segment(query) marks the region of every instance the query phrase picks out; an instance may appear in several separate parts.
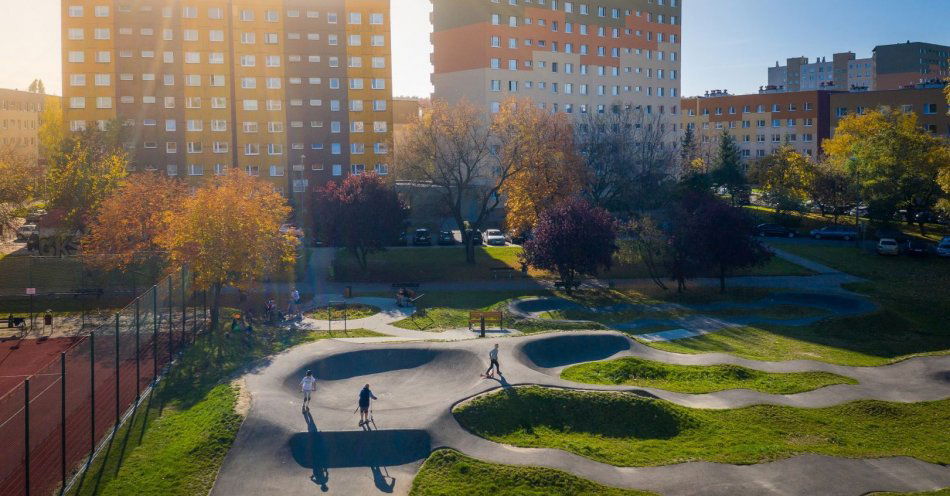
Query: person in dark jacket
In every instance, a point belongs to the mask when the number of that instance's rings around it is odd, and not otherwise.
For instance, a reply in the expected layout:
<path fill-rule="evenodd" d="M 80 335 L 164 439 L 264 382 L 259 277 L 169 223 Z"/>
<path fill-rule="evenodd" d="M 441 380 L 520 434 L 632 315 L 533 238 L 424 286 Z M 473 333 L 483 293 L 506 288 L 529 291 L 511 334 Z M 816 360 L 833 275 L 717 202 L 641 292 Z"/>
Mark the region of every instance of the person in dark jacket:
<path fill-rule="evenodd" d="M 359 402 L 360 420 L 359 425 L 362 426 L 366 423 L 369 423 L 369 416 L 370 400 L 378 400 L 374 395 L 370 389 L 370 385 L 366 384 L 360 392 L 359 395 Z"/>

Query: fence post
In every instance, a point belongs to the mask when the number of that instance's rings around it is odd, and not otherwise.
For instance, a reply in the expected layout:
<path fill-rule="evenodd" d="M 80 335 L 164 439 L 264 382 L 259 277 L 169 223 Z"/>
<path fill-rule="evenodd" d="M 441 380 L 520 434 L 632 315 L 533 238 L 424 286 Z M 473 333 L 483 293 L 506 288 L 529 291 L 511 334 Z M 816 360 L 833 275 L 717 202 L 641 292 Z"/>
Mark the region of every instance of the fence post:
<path fill-rule="evenodd" d="M 181 274 L 181 297 L 182 319 L 182 342 L 184 342 L 186 333 L 187 310 L 186 291 L 186 281 L 185 268 L 183 265 L 180 272 Z"/>
<path fill-rule="evenodd" d="M 136 369 L 135 381 L 136 393 L 136 401 L 140 400 L 140 312 L 140 299 L 137 298 L 135 302 L 135 347 Z"/>
<path fill-rule="evenodd" d="M 114 429 L 117 429 L 119 425 L 120 415 L 120 362 L 119 358 L 120 346 L 119 340 L 120 320 L 120 313 L 116 313 L 115 316 L 115 386 L 115 422 Z"/>
<path fill-rule="evenodd" d="M 158 328 L 158 316 L 157 297 L 158 285 L 152 288 L 153 299 L 152 297 L 153 311 L 152 313 L 153 317 L 153 339 L 152 343 L 153 363 L 153 373 L 152 384 L 154 384 L 157 378 L 157 350 Z"/>
<path fill-rule="evenodd" d="M 168 298 L 169 340 L 168 353 L 169 351 L 169 364 L 173 359 L 173 325 L 174 327 L 173 313 L 172 284 L 172 276 L 168 276 Z"/>
<path fill-rule="evenodd" d="M 66 482 L 66 353 L 61 351 L 61 413 L 61 430 L 60 434 L 61 450 L 61 477 L 62 491 L 65 492 Z"/>
<path fill-rule="evenodd" d="M 30 380 L 28 377 L 24 383 L 24 405 L 25 421 L 24 425 L 25 439 L 25 494 L 29 496 L 30 492 L 30 410 L 29 406 L 30 388 Z"/>
<path fill-rule="evenodd" d="M 95 417 L 96 413 L 95 400 L 95 331 L 91 331 L 89 336 L 90 340 L 90 410 L 91 414 L 90 459 L 91 459 L 94 453 L 96 444 L 95 427 Z"/>

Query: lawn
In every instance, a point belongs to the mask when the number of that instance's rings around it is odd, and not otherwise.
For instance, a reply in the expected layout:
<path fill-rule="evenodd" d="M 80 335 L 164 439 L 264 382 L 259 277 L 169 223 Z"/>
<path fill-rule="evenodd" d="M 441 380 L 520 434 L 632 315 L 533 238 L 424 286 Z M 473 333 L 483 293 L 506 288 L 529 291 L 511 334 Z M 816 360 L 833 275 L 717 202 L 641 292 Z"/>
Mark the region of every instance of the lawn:
<path fill-rule="evenodd" d="M 673 365 L 631 357 L 614 360 L 586 363 L 570 367 L 562 372 L 561 378 L 575 382 L 591 384 L 624 385 L 656 388 L 681 393 L 706 393 L 731 389 L 748 389 L 773 394 L 790 394 L 808 391 L 834 384 L 857 384 L 856 380 L 838 375 L 823 372 L 785 373 L 768 373 L 734 365 L 695 366 Z"/>
<path fill-rule="evenodd" d="M 366 318 L 375 315 L 381 311 L 379 308 L 371 305 L 356 303 L 347 303 L 345 306 L 341 304 L 334 304 L 329 307 L 329 315 L 333 321 L 352 320 Z M 318 320 L 327 320 L 328 314 L 328 307 L 321 307 L 307 314 L 307 317 Z"/>
<path fill-rule="evenodd" d="M 950 351 L 950 326 L 946 325 L 950 310 L 950 261 L 935 258 L 883 257 L 856 248 L 850 245 L 806 244 L 778 241 L 771 241 L 776 247 L 864 278 L 869 281 L 846 285 L 846 288 L 866 295 L 880 305 L 880 310 L 870 315 L 828 319 L 806 327 L 790 327 L 767 325 L 729 329 L 689 339 L 649 344 L 663 350 L 684 353 L 726 352 L 753 359 L 772 360 L 812 359 L 848 365 L 882 365 L 920 354 L 943 354 Z"/>
<path fill-rule="evenodd" d="M 86 474 L 70 493 L 74 495 L 185 495 L 207 494 L 241 423 L 241 416 L 234 411 L 238 392 L 228 382 L 243 369 L 289 347 L 319 339 L 381 334 L 356 330 L 347 334 L 319 332 L 303 333 L 298 330 L 258 327 L 253 338 L 233 336 L 227 339 L 223 333 L 202 336 L 186 351 L 179 364 L 118 432 L 107 450 L 97 457 Z"/>
<path fill-rule="evenodd" d="M 513 277 L 521 277 L 519 256 L 521 252 L 521 247 L 506 246 L 502 247 L 475 247 L 476 263 L 472 265 L 465 263 L 463 247 L 447 248 L 393 248 L 370 256 L 367 270 L 362 272 L 354 256 L 342 249 L 338 252 L 333 268 L 333 277 L 335 281 L 356 282 L 388 282 L 483 281 L 492 279 L 492 268 L 511 268 Z M 763 266 L 736 271 L 735 276 L 756 275 L 812 275 L 809 270 L 778 258 L 774 258 Z M 635 261 L 631 263 L 616 263 L 610 271 L 602 274 L 601 278 L 618 279 L 630 279 L 649 278 L 650 274 L 644 265 Z M 557 275 L 532 269 L 528 272 L 530 277 L 549 279 L 556 279 Z"/>
<path fill-rule="evenodd" d="M 765 405 L 725 410 L 692 409 L 628 393 L 573 391 L 532 386 L 511 388 L 480 396 L 457 407 L 454 413 L 460 423 L 474 433 L 496 442 L 522 447 L 562 449 L 603 463 L 620 466 L 655 466 L 702 460 L 721 463 L 752 464 L 787 458 L 804 453 L 815 453 L 833 456 L 869 458 L 908 456 L 932 463 L 945 464 L 950 462 L 950 400 L 910 404 L 875 401 L 859 401 L 833 407 L 812 409 Z"/>
<path fill-rule="evenodd" d="M 452 496 L 462 494 L 472 496 L 492 496 L 496 495 L 527 496 L 557 495 L 562 496 L 599 495 L 610 496 L 647 496 L 653 493 L 615 488 L 598 484 L 564 472 L 547 468 L 504 465 L 485 462 L 467 456 L 451 449 L 441 449 L 432 453 L 423 465 L 413 481 L 410 496 Z"/>

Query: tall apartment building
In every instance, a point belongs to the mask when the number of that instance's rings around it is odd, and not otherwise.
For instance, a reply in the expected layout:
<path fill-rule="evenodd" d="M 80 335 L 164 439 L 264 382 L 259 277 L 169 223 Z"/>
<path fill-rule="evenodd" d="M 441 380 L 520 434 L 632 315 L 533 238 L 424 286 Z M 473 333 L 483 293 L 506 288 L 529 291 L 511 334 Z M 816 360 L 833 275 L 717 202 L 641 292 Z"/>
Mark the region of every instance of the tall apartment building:
<path fill-rule="evenodd" d="M 830 62 L 824 57 L 819 57 L 812 63 L 808 57 L 787 58 L 786 64 L 768 68 L 768 86 L 762 89 L 763 92 L 789 92 L 815 90 L 844 91 L 886 90 L 902 88 L 935 79 L 941 79 L 950 75 L 947 59 L 950 55 L 950 47 L 936 44 L 909 41 L 901 44 L 881 45 L 874 47 L 872 57 L 857 59 L 853 52 L 834 53 Z"/>
<path fill-rule="evenodd" d="M 528 98 L 550 111 L 574 114 L 603 111 L 616 102 L 640 106 L 648 114 L 677 115 L 680 97 L 681 5 L 679 0 L 432 0 L 434 97 L 451 101 L 467 100 L 484 107 L 486 111 L 496 111 L 502 102 L 511 97 Z"/>
<path fill-rule="evenodd" d="M 764 157 L 787 142 L 802 154 L 813 157 L 819 156 L 821 142 L 830 136 L 829 103 L 832 91 L 809 91 L 738 95 L 733 95 L 723 92 L 713 92 L 703 97 L 684 98 L 681 102 L 683 126 L 693 129 L 700 148 L 707 152 L 714 151 L 723 132 L 727 131 L 736 138 L 743 158 L 752 159 Z"/>
<path fill-rule="evenodd" d="M 73 0 L 62 0 L 64 110 L 69 129 L 78 130 L 117 119 L 130 128 L 128 147 L 135 170 L 159 170 L 195 183 L 206 177 L 237 169 L 269 179 L 280 192 L 302 194 L 329 180 L 370 171 L 388 174 L 392 138 L 390 0 Z"/>
<path fill-rule="evenodd" d="M 40 115 L 49 99 L 58 99 L 59 97 L 9 89 L 0 89 L 0 150 L 9 147 L 22 154 L 29 160 L 34 161 L 39 160 L 39 141 L 38 134 L 40 126 Z"/>

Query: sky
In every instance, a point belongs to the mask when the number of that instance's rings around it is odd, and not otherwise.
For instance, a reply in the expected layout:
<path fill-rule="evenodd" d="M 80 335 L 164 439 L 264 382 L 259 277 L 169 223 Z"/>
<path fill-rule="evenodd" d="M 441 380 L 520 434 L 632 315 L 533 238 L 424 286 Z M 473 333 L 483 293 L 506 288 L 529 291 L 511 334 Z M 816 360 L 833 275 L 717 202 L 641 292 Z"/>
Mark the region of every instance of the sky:
<path fill-rule="evenodd" d="M 712 89 L 726 89 L 735 94 L 754 92 L 767 82 L 767 68 L 790 57 L 805 56 L 813 60 L 821 55 L 830 58 L 834 52 L 854 51 L 858 58 L 869 57 L 874 45 L 913 41 L 924 41 L 950 45 L 950 0 L 681 0 L 683 5 L 682 95 L 697 95 Z M 61 94 L 60 29 L 60 0 L 0 0 L 0 88 L 25 89 L 35 77 L 42 79 L 49 93 Z M 430 81 L 429 0 L 392 0 L 394 96 L 428 96 L 432 89 Z"/>

